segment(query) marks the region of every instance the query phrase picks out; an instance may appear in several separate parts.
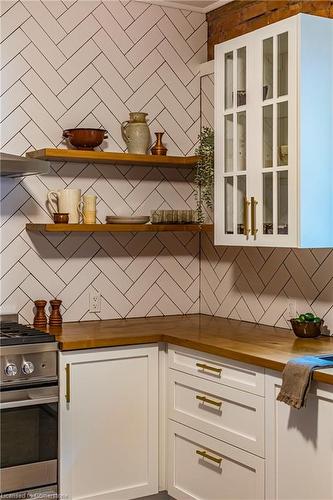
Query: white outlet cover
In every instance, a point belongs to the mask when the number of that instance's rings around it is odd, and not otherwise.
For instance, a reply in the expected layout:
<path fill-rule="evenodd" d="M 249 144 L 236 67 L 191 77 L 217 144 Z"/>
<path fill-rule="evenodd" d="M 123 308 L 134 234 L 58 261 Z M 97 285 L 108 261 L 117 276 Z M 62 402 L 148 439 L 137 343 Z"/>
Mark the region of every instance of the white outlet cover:
<path fill-rule="evenodd" d="M 297 311 L 297 305 L 296 300 L 289 300 L 287 306 L 287 310 L 289 319 L 295 318 L 298 316 Z"/>
<path fill-rule="evenodd" d="M 101 310 L 101 296 L 100 292 L 96 291 L 91 291 L 89 295 L 89 312 L 94 313 L 100 312 Z"/>

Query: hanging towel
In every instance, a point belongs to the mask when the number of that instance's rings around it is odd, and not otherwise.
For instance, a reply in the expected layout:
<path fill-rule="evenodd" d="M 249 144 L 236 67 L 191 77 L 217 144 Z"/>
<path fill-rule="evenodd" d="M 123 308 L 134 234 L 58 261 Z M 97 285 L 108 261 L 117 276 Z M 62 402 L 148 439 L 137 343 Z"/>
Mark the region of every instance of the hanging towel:
<path fill-rule="evenodd" d="M 282 387 L 277 397 L 277 401 L 281 401 L 297 409 L 299 409 L 305 405 L 307 396 L 309 391 L 314 370 L 333 367 L 332 355 L 329 359 L 325 359 L 325 355 L 322 356 L 307 356 L 295 358 L 289 360 L 283 371 L 282 378 Z"/>

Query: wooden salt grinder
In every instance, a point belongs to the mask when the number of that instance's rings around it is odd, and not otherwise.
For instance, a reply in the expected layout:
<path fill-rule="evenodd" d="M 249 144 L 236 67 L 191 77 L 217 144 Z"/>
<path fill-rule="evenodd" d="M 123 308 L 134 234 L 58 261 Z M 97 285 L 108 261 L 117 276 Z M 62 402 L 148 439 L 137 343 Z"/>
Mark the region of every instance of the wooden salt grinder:
<path fill-rule="evenodd" d="M 46 327 L 47 323 L 47 318 L 45 312 L 45 307 L 47 303 L 47 301 L 43 300 L 35 300 L 34 303 L 36 307 L 36 312 L 34 317 L 33 326 L 37 328 L 42 328 Z"/>
<path fill-rule="evenodd" d="M 62 325 L 62 317 L 60 311 L 60 306 L 62 302 L 63 301 L 56 299 L 50 300 L 51 309 L 51 313 L 49 319 L 49 325 L 52 326 L 58 326 Z"/>

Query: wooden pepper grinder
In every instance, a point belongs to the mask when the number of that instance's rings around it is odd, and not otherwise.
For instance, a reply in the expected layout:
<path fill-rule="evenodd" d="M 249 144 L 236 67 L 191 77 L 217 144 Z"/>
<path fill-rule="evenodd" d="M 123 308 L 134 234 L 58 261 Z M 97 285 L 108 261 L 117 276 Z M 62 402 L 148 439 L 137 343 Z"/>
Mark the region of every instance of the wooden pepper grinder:
<path fill-rule="evenodd" d="M 42 328 L 46 327 L 47 323 L 47 318 L 45 312 L 45 307 L 47 303 L 47 301 L 43 300 L 35 300 L 34 303 L 36 307 L 36 312 L 34 317 L 33 326 L 37 328 Z"/>
<path fill-rule="evenodd" d="M 60 311 L 60 306 L 62 302 L 62 301 L 58 299 L 54 299 L 49 301 L 52 309 L 51 312 L 49 319 L 49 325 L 52 326 L 58 326 L 62 325 L 62 317 Z"/>

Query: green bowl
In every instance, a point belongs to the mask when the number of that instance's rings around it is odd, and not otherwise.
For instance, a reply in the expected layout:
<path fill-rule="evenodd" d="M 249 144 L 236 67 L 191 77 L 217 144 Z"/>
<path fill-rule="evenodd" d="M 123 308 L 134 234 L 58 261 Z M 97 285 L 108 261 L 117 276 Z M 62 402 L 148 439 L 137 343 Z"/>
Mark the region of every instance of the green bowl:
<path fill-rule="evenodd" d="M 318 337 L 321 333 L 321 326 L 323 325 L 323 321 L 322 319 L 320 323 L 308 322 L 299 322 L 294 319 L 290 320 L 292 327 L 293 331 L 296 336 L 302 338 L 313 338 Z"/>

